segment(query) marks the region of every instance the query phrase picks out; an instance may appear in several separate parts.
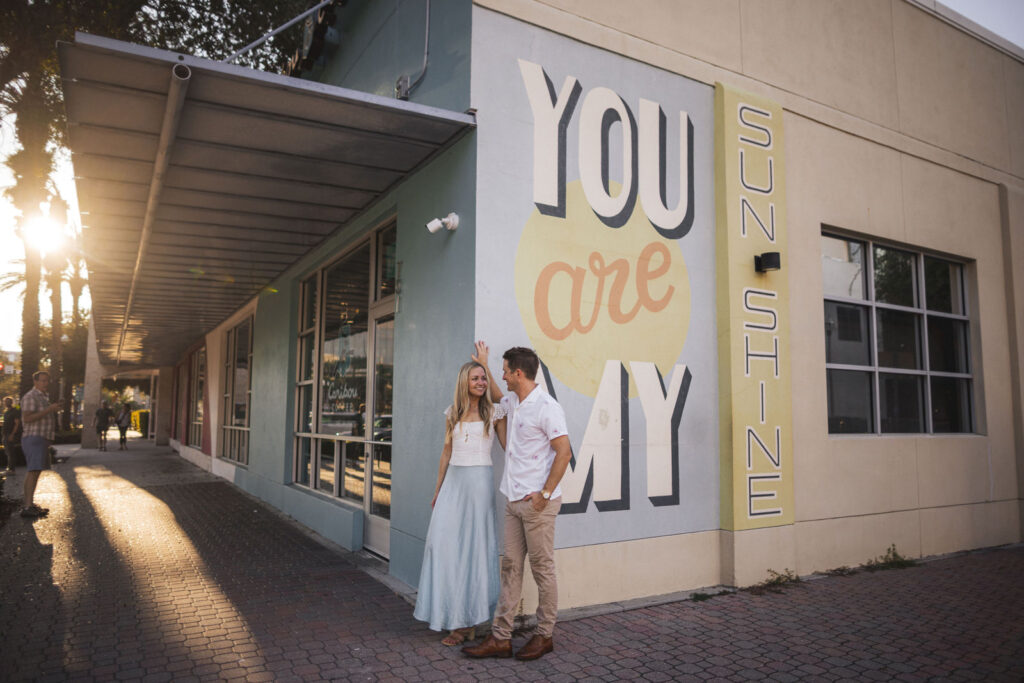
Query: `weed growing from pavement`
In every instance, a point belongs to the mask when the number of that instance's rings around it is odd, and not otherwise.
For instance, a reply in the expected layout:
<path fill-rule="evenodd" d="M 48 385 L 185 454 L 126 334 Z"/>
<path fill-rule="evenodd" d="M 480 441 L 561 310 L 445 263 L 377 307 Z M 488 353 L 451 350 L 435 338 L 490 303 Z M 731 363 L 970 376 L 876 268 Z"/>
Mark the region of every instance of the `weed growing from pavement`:
<path fill-rule="evenodd" d="M 855 574 L 857 570 L 844 565 L 839 567 L 828 570 L 822 573 L 828 576 L 849 576 Z"/>
<path fill-rule="evenodd" d="M 891 544 L 885 554 L 874 559 L 867 561 L 862 567 L 868 571 L 875 571 L 889 569 L 900 569 L 917 566 L 917 561 L 904 557 L 897 551 L 895 544 Z"/>
<path fill-rule="evenodd" d="M 753 586 L 746 588 L 745 590 L 756 595 L 762 595 L 766 593 L 783 593 L 785 588 L 801 584 L 802 580 L 791 570 L 786 567 L 781 573 L 771 569 L 767 570 L 769 578 L 762 582 Z"/>
<path fill-rule="evenodd" d="M 708 600 L 714 597 L 733 594 L 736 591 L 724 590 L 719 591 L 719 592 L 712 594 L 696 592 L 691 595 L 691 600 L 695 602 L 700 602 Z"/>

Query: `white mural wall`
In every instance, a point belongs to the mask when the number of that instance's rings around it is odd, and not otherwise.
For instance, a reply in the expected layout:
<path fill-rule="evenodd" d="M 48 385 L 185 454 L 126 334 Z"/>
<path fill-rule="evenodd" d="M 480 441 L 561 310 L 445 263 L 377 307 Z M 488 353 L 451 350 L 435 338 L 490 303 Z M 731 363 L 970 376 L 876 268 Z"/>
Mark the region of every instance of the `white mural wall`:
<path fill-rule="evenodd" d="M 482 8 L 474 8 L 472 103 L 478 116 L 476 336 L 491 343 L 497 370 L 502 350 L 519 344 L 536 348 L 545 366 L 541 381 L 565 408 L 575 458 L 563 482 L 563 509 L 557 526 L 556 547 L 567 547 L 716 529 L 719 525 L 718 374 L 715 314 L 714 106 L 711 87 L 584 45 Z"/>

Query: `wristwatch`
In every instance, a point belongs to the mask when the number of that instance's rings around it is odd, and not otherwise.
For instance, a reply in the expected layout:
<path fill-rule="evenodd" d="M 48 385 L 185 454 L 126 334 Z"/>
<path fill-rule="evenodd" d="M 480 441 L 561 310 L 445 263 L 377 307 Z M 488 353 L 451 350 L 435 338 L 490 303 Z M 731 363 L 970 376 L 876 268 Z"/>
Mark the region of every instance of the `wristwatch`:
<path fill-rule="evenodd" d="M 548 500 L 551 498 L 551 492 L 546 490 L 541 490 L 541 495 L 543 499 Z"/>

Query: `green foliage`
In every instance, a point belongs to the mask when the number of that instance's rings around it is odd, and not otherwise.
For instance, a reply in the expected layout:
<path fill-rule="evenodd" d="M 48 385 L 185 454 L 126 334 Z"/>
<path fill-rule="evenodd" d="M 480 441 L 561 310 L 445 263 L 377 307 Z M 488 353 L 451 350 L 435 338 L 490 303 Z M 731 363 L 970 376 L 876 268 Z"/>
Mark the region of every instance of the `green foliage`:
<path fill-rule="evenodd" d="M 721 590 L 716 593 L 710 594 L 700 592 L 696 592 L 691 595 L 691 600 L 695 602 L 701 602 L 709 600 L 714 597 L 733 594 L 735 592 L 728 590 Z"/>
<path fill-rule="evenodd" d="M 762 595 L 766 593 L 782 593 L 785 588 L 800 584 L 802 581 L 792 570 L 785 568 L 782 573 L 776 571 L 771 569 L 767 569 L 768 578 L 764 581 L 754 586 L 748 588 L 747 591 L 756 595 Z"/>
<path fill-rule="evenodd" d="M 849 576 L 855 574 L 856 570 L 844 565 L 836 568 L 825 571 L 824 574 L 831 576 Z"/>
<path fill-rule="evenodd" d="M 902 556 L 897 550 L 895 544 L 891 544 L 885 554 L 874 559 L 867 561 L 862 567 L 869 571 L 874 571 L 890 569 L 901 569 L 916 566 L 916 561 Z"/>

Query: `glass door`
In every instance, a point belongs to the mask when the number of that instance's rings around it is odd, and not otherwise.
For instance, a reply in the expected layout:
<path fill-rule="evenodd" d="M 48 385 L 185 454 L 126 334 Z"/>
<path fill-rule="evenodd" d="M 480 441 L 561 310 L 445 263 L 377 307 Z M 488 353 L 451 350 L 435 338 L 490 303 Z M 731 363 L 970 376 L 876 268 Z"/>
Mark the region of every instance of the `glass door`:
<path fill-rule="evenodd" d="M 368 373 L 367 396 L 371 398 L 367 405 L 368 427 L 364 454 L 367 486 L 365 508 L 367 522 L 364 526 L 364 546 L 386 557 L 389 553 L 390 519 L 391 512 L 394 346 L 397 270 L 395 255 L 396 227 L 392 225 L 379 232 L 373 242 L 373 301 L 371 305 L 372 331 L 369 354 L 373 361 L 372 371 Z"/>
<path fill-rule="evenodd" d="M 376 320 L 374 327 L 374 362 L 372 382 L 372 429 L 366 444 L 366 457 L 369 464 L 369 479 L 371 483 L 368 498 L 368 523 L 365 528 L 364 545 L 387 557 L 391 506 L 392 460 L 392 420 L 394 355 L 394 315 L 390 314 Z"/>

